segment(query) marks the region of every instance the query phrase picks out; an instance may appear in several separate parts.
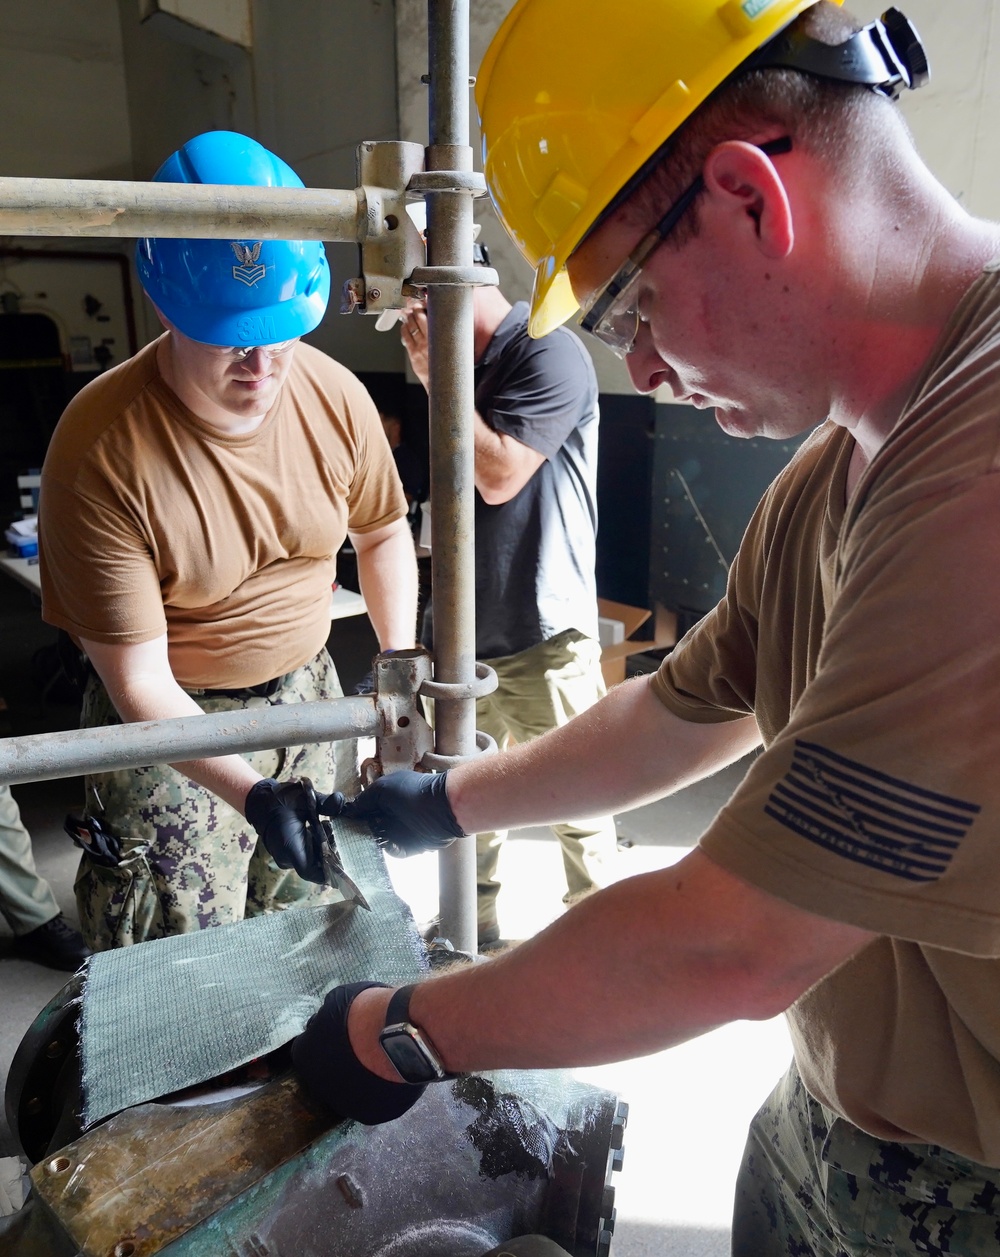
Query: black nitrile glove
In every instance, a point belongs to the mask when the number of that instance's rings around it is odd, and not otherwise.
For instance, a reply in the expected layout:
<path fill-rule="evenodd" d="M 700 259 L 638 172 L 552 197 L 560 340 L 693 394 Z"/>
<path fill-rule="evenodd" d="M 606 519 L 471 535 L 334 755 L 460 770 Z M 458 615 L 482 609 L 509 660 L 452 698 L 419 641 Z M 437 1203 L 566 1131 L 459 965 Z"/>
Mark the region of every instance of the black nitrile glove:
<path fill-rule="evenodd" d="M 257 832 L 275 863 L 282 869 L 294 868 L 301 878 L 323 885 L 326 881 L 322 852 L 322 837 L 309 822 L 311 814 L 305 788 L 298 780 L 278 781 L 263 778 L 248 791 L 244 809 L 246 818 Z M 321 816 L 334 817 L 341 815 L 344 805 L 344 795 L 338 791 L 326 795 L 316 794 L 317 811 Z"/>
<path fill-rule="evenodd" d="M 400 771 L 379 778 L 356 798 L 344 805 L 344 816 L 368 823 L 380 846 L 393 856 L 403 857 L 448 846 L 455 838 L 465 836 L 454 815 L 447 797 L 446 782 L 447 772 L 431 773 Z"/>
<path fill-rule="evenodd" d="M 360 1063 L 349 1041 L 347 1025 L 349 1011 L 354 998 L 364 990 L 387 985 L 374 982 L 360 982 L 336 987 L 328 993 L 320 1009 L 312 1016 L 303 1032 L 292 1043 L 292 1060 L 303 1089 L 312 1100 L 338 1116 L 352 1118 L 369 1126 L 397 1119 L 414 1105 L 425 1089 L 424 1085 L 390 1082 L 373 1073 Z"/>

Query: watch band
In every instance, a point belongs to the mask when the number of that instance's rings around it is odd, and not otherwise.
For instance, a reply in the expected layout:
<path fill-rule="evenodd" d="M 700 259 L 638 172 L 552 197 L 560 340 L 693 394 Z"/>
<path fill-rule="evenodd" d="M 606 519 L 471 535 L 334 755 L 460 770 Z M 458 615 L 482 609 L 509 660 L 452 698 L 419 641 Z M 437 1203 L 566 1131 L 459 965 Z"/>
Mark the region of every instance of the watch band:
<path fill-rule="evenodd" d="M 387 1006 L 384 1027 L 410 1021 L 409 1014 L 410 999 L 417 984 L 411 984 L 399 988 L 394 992 Z"/>
<path fill-rule="evenodd" d="M 427 1034 L 410 1021 L 409 1012 L 410 999 L 417 984 L 410 984 L 397 989 L 392 995 L 386 1009 L 386 1015 L 379 1041 L 399 1073 L 408 1082 L 425 1082 L 449 1079 L 458 1076 L 445 1069 L 437 1050 Z M 407 1071 L 407 1066 L 412 1060 L 400 1059 L 397 1052 L 401 1040 L 414 1046 L 418 1057 L 429 1067 L 432 1076 L 427 1078 L 411 1078 Z"/>

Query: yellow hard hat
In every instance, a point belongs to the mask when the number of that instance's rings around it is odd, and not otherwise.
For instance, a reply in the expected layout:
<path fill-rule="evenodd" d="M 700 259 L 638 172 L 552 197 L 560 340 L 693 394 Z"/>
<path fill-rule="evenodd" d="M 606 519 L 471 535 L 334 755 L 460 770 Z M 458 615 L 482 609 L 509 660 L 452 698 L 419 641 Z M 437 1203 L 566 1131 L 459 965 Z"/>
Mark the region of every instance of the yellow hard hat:
<path fill-rule="evenodd" d="M 729 74 L 816 0 L 518 0 L 490 44 L 477 77 L 476 96 L 482 133 L 485 177 L 500 221 L 535 272 L 529 327 L 531 336 L 541 336 L 565 322 L 577 308 L 565 268 L 568 257 L 623 186 Z"/>

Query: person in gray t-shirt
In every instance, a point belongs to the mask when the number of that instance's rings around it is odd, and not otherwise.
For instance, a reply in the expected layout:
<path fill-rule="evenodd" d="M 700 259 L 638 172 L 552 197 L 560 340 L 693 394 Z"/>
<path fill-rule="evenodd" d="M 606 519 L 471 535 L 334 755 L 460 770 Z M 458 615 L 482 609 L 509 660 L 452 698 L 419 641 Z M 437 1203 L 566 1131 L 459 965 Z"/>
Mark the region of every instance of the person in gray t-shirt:
<path fill-rule="evenodd" d="M 598 389 L 591 359 L 576 336 L 564 329 L 537 341 L 527 335 L 527 303 L 510 304 L 497 287 L 474 288 L 475 413 L 476 655 L 497 670 L 499 689 L 477 704 L 477 726 L 500 744 L 526 741 L 564 723 L 603 696 L 595 580 L 596 472 L 598 446 Z M 561 845 L 567 886 L 564 902 L 570 903 L 603 885 L 617 843 L 612 817 L 599 817 L 552 825 Z M 478 920 L 480 948 L 499 940 L 497 862 L 504 832 L 477 836 Z M 415 303 L 402 319 L 401 338 L 417 378 L 427 387 L 428 369 L 426 311 Z M 424 625 L 423 643 L 433 649 L 433 613 L 429 606 Z M 477 244 L 477 259 L 488 264 L 484 246 Z"/>

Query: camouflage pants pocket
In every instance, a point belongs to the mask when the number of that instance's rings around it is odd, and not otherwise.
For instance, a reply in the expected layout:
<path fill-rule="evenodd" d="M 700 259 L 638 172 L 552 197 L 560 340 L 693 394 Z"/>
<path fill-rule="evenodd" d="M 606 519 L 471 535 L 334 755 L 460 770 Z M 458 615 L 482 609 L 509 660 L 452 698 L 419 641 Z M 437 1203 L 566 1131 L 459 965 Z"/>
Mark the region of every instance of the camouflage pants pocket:
<path fill-rule="evenodd" d="M 279 870 L 242 816 L 222 800 L 165 764 L 93 774 L 86 778 L 87 815 L 94 814 L 123 842 L 124 858 L 118 868 L 100 867 L 84 857 L 76 888 L 81 919 L 90 946 L 98 950 L 235 922 L 258 913 L 339 900 L 338 892 L 303 880 L 292 870 Z M 357 774 L 353 742 L 337 744 L 323 743 L 248 752 L 244 758 L 264 777 L 310 776 L 322 792 L 350 786 Z M 341 692 L 333 663 L 325 652 L 287 677 L 273 699 L 194 696 L 204 711 L 212 713 L 262 710 L 271 705 L 315 701 L 339 696 Z M 84 696 L 82 727 L 101 727 L 120 723 L 104 687 L 93 677 Z"/>
<path fill-rule="evenodd" d="M 929 1257 L 984 1257 L 1000 1252 L 1000 1172 L 940 1148 L 924 1144 L 902 1144 L 876 1139 L 839 1117 L 833 1117 L 821 1154 L 829 1169 L 828 1198 L 833 1214 L 850 1220 L 850 1252 Z"/>
<path fill-rule="evenodd" d="M 794 1064 L 753 1119 L 737 1183 L 731 1249 L 735 1257 L 990 1257 L 1000 1252 L 1000 1172 L 934 1146 L 880 1141 L 819 1104 L 808 1094 Z"/>
<path fill-rule="evenodd" d="M 115 868 L 99 865 L 86 854 L 82 856 L 74 887 L 84 937 L 91 948 L 96 951 L 125 946 L 165 936 L 164 913 L 148 859 L 148 848 L 136 847 Z"/>

